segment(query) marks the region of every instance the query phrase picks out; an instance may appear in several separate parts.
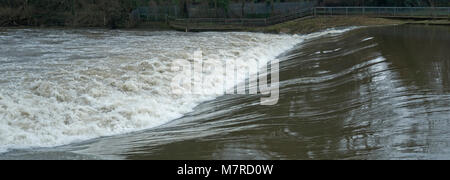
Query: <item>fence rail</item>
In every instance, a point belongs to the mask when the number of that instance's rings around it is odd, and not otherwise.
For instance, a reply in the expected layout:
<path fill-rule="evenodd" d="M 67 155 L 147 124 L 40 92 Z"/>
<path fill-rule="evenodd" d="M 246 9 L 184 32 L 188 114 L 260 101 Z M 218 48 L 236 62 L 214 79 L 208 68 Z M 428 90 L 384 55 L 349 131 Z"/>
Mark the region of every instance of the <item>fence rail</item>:
<path fill-rule="evenodd" d="M 450 7 L 315 7 L 315 15 L 323 15 L 327 16 L 342 15 L 361 15 L 365 16 L 386 17 L 399 17 L 422 18 L 450 18 Z"/>
<path fill-rule="evenodd" d="M 302 9 L 295 12 L 274 16 L 267 18 L 254 18 L 256 19 L 244 18 L 195 18 L 181 19 L 166 17 L 169 25 L 178 29 L 185 29 L 186 31 L 198 29 L 206 29 L 213 30 L 215 25 L 220 25 L 223 27 L 215 27 L 222 30 L 237 28 L 235 26 L 251 26 L 255 27 L 260 26 L 265 26 L 277 24 L 296 19 L 318 16 L 338 16 L 344 15 L 349 16 L 354 15 L 376 17 L 388 17 L 411 18 L 435 18 L 450 19 L 450 7 L 317 7 L 313 8 Z"/>
<path fill-rule="evenodd" d="M 280 15 L 274 16 L 267 18 L 253 18 L 255 19 L 249 18 L 196 18 L 180 19 L 168 17 L 168 21 L 171 26 L 178 28 L 183 28 L 187 30 L 192 29 L 199 28 L 198 25 L 202 25 L 205 26 L 200 28 L 212 29 L 214 25 L 225 25 L 230 27 L 228 28 L 234 28 L 231 26 L 247 26 L 254 27 L 272 25 L 284 22 L 291 20 L 302 18 L 314 15 L 314 8 L 309 8 L 305 9 L 291 13 Z M 208 25 L 212 25 L 209 28 Z M 219 27 L 222 28 L 224 27 Z"/>

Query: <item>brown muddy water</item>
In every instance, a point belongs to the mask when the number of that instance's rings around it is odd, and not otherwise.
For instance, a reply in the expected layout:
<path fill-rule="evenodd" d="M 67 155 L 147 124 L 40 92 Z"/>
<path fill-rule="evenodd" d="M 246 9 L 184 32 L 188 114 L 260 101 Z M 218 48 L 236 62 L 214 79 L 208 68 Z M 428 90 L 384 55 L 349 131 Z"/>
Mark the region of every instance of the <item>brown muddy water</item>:
<path fill-rule="evenodd" d="M 345 31 L 331 30 L 319 34 L 300 36 L 259 34 L 251 33 L 195 33 L 122 31 L 44 30 L 12 30 L 0 31 L 0 70 L 0 145 L 3 149 L 0 159 L 234 159 L 450 159 L 450 26 L 401 25 L 396 26 L 361 28 Z M 181 58 L 196 49 L 203 49 L 205 58 L 248 56 L 266 59 L 278 57 L 280 61 L 280 98 L 278 104 L 271 106 L 260 106 L 260 95 L 224 95 L 216 97 L 173 97 L 166 93 L 165 77 L 171 76 L 164 64 L 174 58 Z"/>

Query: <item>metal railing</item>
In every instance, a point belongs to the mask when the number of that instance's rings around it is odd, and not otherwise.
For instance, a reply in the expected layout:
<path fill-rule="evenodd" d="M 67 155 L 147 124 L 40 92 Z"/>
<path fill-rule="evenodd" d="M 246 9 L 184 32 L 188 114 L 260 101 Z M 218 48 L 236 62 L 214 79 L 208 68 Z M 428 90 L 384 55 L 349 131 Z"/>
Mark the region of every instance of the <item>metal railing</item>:
<path fill-rule="evenodd" d="M 301 10 L 290 13 L 280 15 L 267 18 L 266 21 L 269 23 L 265 25 L 271 25 L 280 23 L 292 20 L 306 17 L 315 15 L 314 14 L 315 8 L 309 8 L 305 9 L 301 9 Z"/>
<path fill-rule="evenodd" d="M 302 9 L 294 12 L 267 18 L 258 18 L 254 19 L 246 18 L 197 18 L 179 19 L 167 17 L 167 21 L 169 25 L 188 30 L 191 29 L 208 27 L 212 28 L 215 25 L 226 25 L 230 27 L 234 25 L 243 26 L 265 26 L 277 24 L 296 19 L 309 17 L 322 16 L 340 16 L 344 15 L 349 16 L 356 15 L 360 16 L 383 17 L 416 18 L 450 18 L 450 7 L 316 7 L 312 8 Z M 225 27 L 216 27 L 220 29 Z"/>
<path fill-rule="evenodd" d="M 274 16 L 267 18 L 253 18 L 255 19 L 247 18 L 198 18 L 178 19 L 169 17 L 168 20 L 169 24 L 173 26 L 182 26 L 194 28 L 198 25 L 205 25 L 203 26 L 212 25 L 227 25 L 231 26 L 235 25 L 244 26 L 263 26 L 272 25 L 292 20 L 306 17 L 314 15 L 314 8 L 307 8 L 309 9 L 304 9 L 294 12 L 286 14 Z"/>
<path fill-rule="evenodd" d="M 316 7 L 314 15 L 318 16 L 322 15 L 326 16 L 345 15 L 349 16 L 352 15 L 373 16 L 376 17 L 399 17 L 422 18 L 450 18 L 450 7 Z"/>

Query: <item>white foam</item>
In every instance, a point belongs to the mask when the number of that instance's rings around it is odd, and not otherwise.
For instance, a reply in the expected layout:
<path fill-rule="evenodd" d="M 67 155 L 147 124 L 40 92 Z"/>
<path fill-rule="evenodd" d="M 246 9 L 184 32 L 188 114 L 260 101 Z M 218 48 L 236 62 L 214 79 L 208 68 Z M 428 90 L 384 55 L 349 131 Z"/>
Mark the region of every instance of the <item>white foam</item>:
<path fill-rule="evenodd" d="M 374 39 L 374 37 L 368 37 L 370 38 L 366 38 L 362 40 L 362 42 L 367 41 Z"/>
<path fill-rule="evenodd" d="M 342 33 L 348 30 L 331 30 L 304 36 L 280 35 L 253 33 L 204 33 L 190 34 L 174 32 L 144 32 L 114 31 L 108 32 L 94 31 L 79 33 L 68 31 L 46 30 L 9 31 L 4 40 L 18 35 L 27 37 L 0 51 L 1 59 L 15 60 L 18 62 L 1 65 L 0 71 L 0 151 L 12 148 L 51 147 L 94 138 L 124 133 L 156 127 L 183 116 L 200 103 L 220 95 L 172 95 L 170 88 L 170 81 L 177 74 L 169 69 L 174 59 L 189 59 L 195 50 L 202 50 L 205 62 L 223 61 L 229 59 L 240 59 L 236 62 L 238 67 L 244 67 L 252 58 L 266 63 L 306 39 L 332 33 Z M 210 83 L 206 88 L 214 89 L 218 87 L 213 77 L 221 74 L 208 74 Z M 3 52 L 17 50 L 17 53 L 3 57 Z M 24 53 L 31 49 L 39 51 L 30 54 Z M 42 42 L 49 39 L 57 43 Z M 19 61 L 24 58 L 29 60 Z"/>

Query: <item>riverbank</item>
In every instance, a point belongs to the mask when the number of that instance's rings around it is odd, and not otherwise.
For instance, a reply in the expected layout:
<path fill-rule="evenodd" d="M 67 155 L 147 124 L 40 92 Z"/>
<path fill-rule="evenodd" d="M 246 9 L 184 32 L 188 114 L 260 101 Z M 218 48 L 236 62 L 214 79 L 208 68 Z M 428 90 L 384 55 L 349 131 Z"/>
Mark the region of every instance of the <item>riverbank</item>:
<path fill-rule="evenodd" d="M 326 29 L 333 28 L 353 26 L 365 26 L 388 25 L 394 25 L 403 24 L 407 21 L 390 19 L 380 18 L 356 17 L 317 17 L 315 18 L 295 20 L 271 26 L 266 27 L 248 28 L 247 30 L 251 32 L 277 33 L 296 34 L 306 34 L 324 30 Z"/>
<path fill-rule="evenodd" d="M 446 26 L 450 25 L 450 21 L 448 20 L 424 20 L 422 21 L 411 21 L 406 23 L 409 24 L 413 24 L 428 25 L 448 25 Z"/>
<path fill-rule="evenodd" d="M 304 19 L 295 20 L 271 26 L 266 27 L 248 28 L 245 30 L 252 32 L 276 33 L 297 34 L 306 34 L 315 32 L 320 31 L 331 28 L 347 27 L 352 26 L 369 26 L 392 25 L 410 24 L 431 25 L 450 25 L 450 20 L 423 20 L 401 19 L 376 18 L 357 16 L 335 16 L 333 17 L 318 17 L 314 18 Z"/>
<path fill-rule="evenodd" d="M 392 25 L 409 24 L 432 25 L 450 25 L 450 20 L 422 20 L 400 19 L 376 18 L 357 16 L 335 16 L 331 17 L 314 17 L 304 18 L 264 27 L 251 27 L 228 25 L 202 24 L 203 29 L 202 31 L 238 31 L 255 32 L 279 34 L 279 33 L 288 34 L 306 34 L 325 30 L 331 28 L 336 28 L 354 26 L 369 26 Z M 131 30 L 163 31 L 177 30 L 180 31 L 185 31 L 185 28 L 179 28 L 171 26 L 164 22 L 147 22 L 138 24 L 136 26 L 127 28 L 120 28 L 118 29 Z M 74 28 L 74 27 L 56 26 L 14 26 L 10 27 L 0 27 L 0 28 Z M 85 27 L 90 29 L 96 27 Z M 97 27 L 101 29 L 106 27 Z M 82 27 L 75 27 L 76 28 L 84 28 Z"/>
<path fill-rule="evenodd" d="M 192 25 L 188 30 L 185 25 L 178 26 L 173 24 L 171 27 L 176 30 L 181 31 L 191 31 L 195 32 L 210 31 L 238 31 L 257 32 L 279 34 L 279 33 L 288 34 L 306 34 L 325 30 L 330 28 L 334 28 L 354 26 L 371 26 L 390 25 L 411 24 L 434 25 L 450 25 L 450 21 L 446 20 L 424 20 L 404 19 L 382 18 L 378 18 L 359 16 L 329 16 L 327 17 L 309 17 L 290 21 L 274 25 L 262 27 L 252 27 L 236 25 L 224 25 L 208 23 L 204 23 Z"/>

